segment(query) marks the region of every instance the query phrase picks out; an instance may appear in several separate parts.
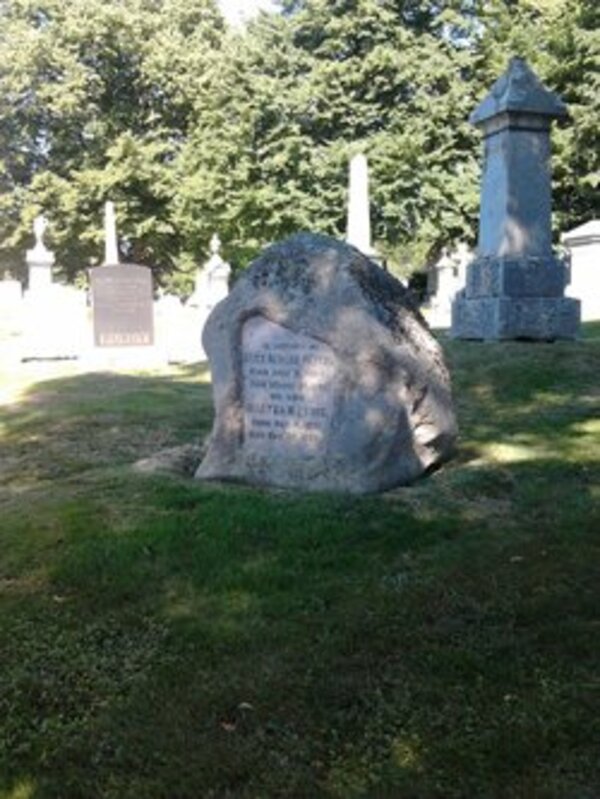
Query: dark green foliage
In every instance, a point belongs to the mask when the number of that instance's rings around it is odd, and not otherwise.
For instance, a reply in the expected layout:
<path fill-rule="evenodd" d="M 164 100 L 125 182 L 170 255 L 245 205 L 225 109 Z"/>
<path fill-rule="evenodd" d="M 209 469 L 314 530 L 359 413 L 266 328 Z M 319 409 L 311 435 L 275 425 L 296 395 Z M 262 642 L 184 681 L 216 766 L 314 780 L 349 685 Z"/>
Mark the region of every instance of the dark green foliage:
<path fill-rule="evenodd" d="M 396 271 L 420 268 L 444 246 L 460 240 L 475 242 L 481 141 L 466 117 L 515 53 L 526 56 L 548 86 L 559 91 L 570 106 L 571 118 L 554 133 L 556 233 L 598 215 L 600 48 L 597 3 L 592 0 L 446 0 L 434 3 L 386 0 L 300 0 L 282 3 L 286 13 L 257 19 L 246 31 L 227 31 L 213 0 L 42 1 L 6 0 L 0 8 L 0 268 L 19 268 L 35 214 L 43 209 L 52 220 L 51 237 L 66 279 L 73 280 L 102 255 L 102 203 L 114 199 L 126 258 L 153 266 L 156 279 L 182 293 L 190 291 L 192 269 L 206 257 L 210 236 L 217 230 L 224 243 L 224 255 L 240 269 L 267 243 L 304 228 L 336 235 L 344 235 L 348 159 L 359 148 L 370 157 L 374 240 Z"/>
<path fill-rule="evenodd" d="M 197 0 L 192 5 L 176 0 L 160 3 L 149 0 L 127 0 L 123 2 L 48 0 L 34 5 L 25 0 L 11 0 L 0 7 L 0 92 L 3 100 L 0 115 L 0 238 L 7 260 L 17 246 L 24 247 L 34 214 L 43 209 L 52 220 L 51 238 L 66 276 L 70 279 L 102 256 L 102 205 L 107 198 L 116 201 L 125 258 L 154 266 L 158 277 L 174 269 L 182 238 L 173 223 L 174 175 L 172 165 L 181 147 L 199 82 L 222 38 L 223 24 L 212 0 Z"/>

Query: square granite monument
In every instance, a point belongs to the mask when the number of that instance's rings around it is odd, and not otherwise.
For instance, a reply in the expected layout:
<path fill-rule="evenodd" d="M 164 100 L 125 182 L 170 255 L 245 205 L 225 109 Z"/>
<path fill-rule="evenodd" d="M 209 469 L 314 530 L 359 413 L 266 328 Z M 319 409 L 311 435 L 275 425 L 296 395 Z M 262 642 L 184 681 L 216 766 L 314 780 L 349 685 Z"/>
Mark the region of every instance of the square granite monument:
<path fill-rule="evenodd" d="M 483 129 L 485 153 L 481 192 L 479 232 L 477 255 L 468 266 L 465 289 L 457 295 L 452 308 L 452 335 L 462 339 L 523 339 L 540 340 L 571 339 L 577 337 L 580 320 L 579 301 L 564 296 L 567 274 L 566 265 L 552 252 L 551 221 L 550 129 L 552 120 L 566 115 L 566 109 L 559 97 L 545 88 L 522 58 L 513 58 L 506 73 L 495 83 L 490 92 L 470 117 L 470 121 Z"/>

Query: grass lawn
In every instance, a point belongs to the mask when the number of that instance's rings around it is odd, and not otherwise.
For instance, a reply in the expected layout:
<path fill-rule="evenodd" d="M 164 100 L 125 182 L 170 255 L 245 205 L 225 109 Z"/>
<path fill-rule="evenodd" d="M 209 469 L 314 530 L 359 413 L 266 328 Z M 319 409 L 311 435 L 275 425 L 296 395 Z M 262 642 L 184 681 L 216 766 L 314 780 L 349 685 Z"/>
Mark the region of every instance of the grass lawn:
<path fill-rule="evenodd" d="M 596 799 L 600 794 L 598 689 L 600 478 L 600 325 L 588 325 L 583 342 L 549 344 L 444 342 L 452 374 L 461 434 L 459 457 L 425 481 L 380 496 L 356 498 L 200 484 L 182 477 L 138 474 L 130 464 L 163 448 L 202 439 L 211 426 L 212 404 L 207 374 L 201 367 L 135 376 L 76 373 L 25 379 L 0 374 L 5 400 L 0 412 L 0 799 L 180 799 L 301 797 L 420 799 Z"/>

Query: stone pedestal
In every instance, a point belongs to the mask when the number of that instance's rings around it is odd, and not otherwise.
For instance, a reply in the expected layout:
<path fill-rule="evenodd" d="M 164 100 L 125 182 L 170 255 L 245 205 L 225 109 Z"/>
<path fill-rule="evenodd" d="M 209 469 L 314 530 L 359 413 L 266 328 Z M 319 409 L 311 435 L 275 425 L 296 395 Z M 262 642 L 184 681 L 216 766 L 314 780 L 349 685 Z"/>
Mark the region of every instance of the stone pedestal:
<path fill-rule="evenodd" d="M 86 320 L 86 305 L 85 294 L 73 287 L 54 283 L 52 279 L 52 270 L 55 260 L 54 254 L 44 246 L 43 237 L 48 224 L 44 216 L 38 216 L 34 221 L 35 247 L 27 252 L 26 257 L 28 268 L 28 288 L 23 298 L 22 307 L 22 334 L 19 346 L 21 360 L 34 360 L 73 359 L 78 358 L 85 344 Z"/>
<path fill-rule="evenodd" d="M 570 279 L 566 291 L 567 296 L 578 299 L 581 303 L 581 313 L 582 321 L 600 320 L 600 220 L 596 219 L 588 222 L 564 234 L 560 239 L 569 251 L 570 269 Z"/>
<path fill-rule="evenodd" d="M 211 256 L 204 266 L 196 273 L 194 291 L 187 301 L 187 307 L 198 309 L 207 316 L 216 305 L 229 294 L 229 280 L 231 272 L 231 267 L 220 255 L 221 242 L 217 234 L 213 234 L 210 244 Z"/>
<path fill-rule="evenodd" d="M 470 121 L 483 129 L 485 153 L 481 193 L 479 236 L 477 256 L 468 267 L 465 290 L 456 297 L 452 313 L 452 333 L 456 338 L 475 339 L 530 339 L 548 340 L 577 337 L 580 313 L 578 300 L 563 297 L 568 274 L 565 264 L 553 254 L 551 240 L 550 128 L 552 119 L 564 116 L 567 110 L 559 97 L 544 88 L 523 59 L 513 58 L 506 73 L 494 85 L 489 94 L 471 116 Z"/>

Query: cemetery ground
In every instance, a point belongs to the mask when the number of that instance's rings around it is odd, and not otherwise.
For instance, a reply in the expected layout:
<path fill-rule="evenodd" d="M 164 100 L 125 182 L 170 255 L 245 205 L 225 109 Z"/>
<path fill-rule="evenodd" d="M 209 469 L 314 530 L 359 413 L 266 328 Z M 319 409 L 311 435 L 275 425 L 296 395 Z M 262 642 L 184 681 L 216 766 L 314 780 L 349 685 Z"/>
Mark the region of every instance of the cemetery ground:
<path fill-rule="evenodd" d="M 598 565 L 600 425 L 597 386 L 600 361 L 600 325 L 589 324 L 581 342 L 480 344 L 445 340 L 461 434 L 457 458 L 417 485 L 370 497 L 318 495 L 195 482 L 184 476 L 138 473 L 131 464 L 162 449 L 204 439 L 212 423 L 212 402 L 206 368 L 192 366 L 139 375 L 77 374 L 73 367 L 22 367 L 28 378 L 15 380 L 14 370 L 0 375 L 4 395 L 0 421 L 0 798 L 7 799 L 274 797 L 393 797 L 397 799 L 591 799 L 600 795 L 598 698 Z"/>

